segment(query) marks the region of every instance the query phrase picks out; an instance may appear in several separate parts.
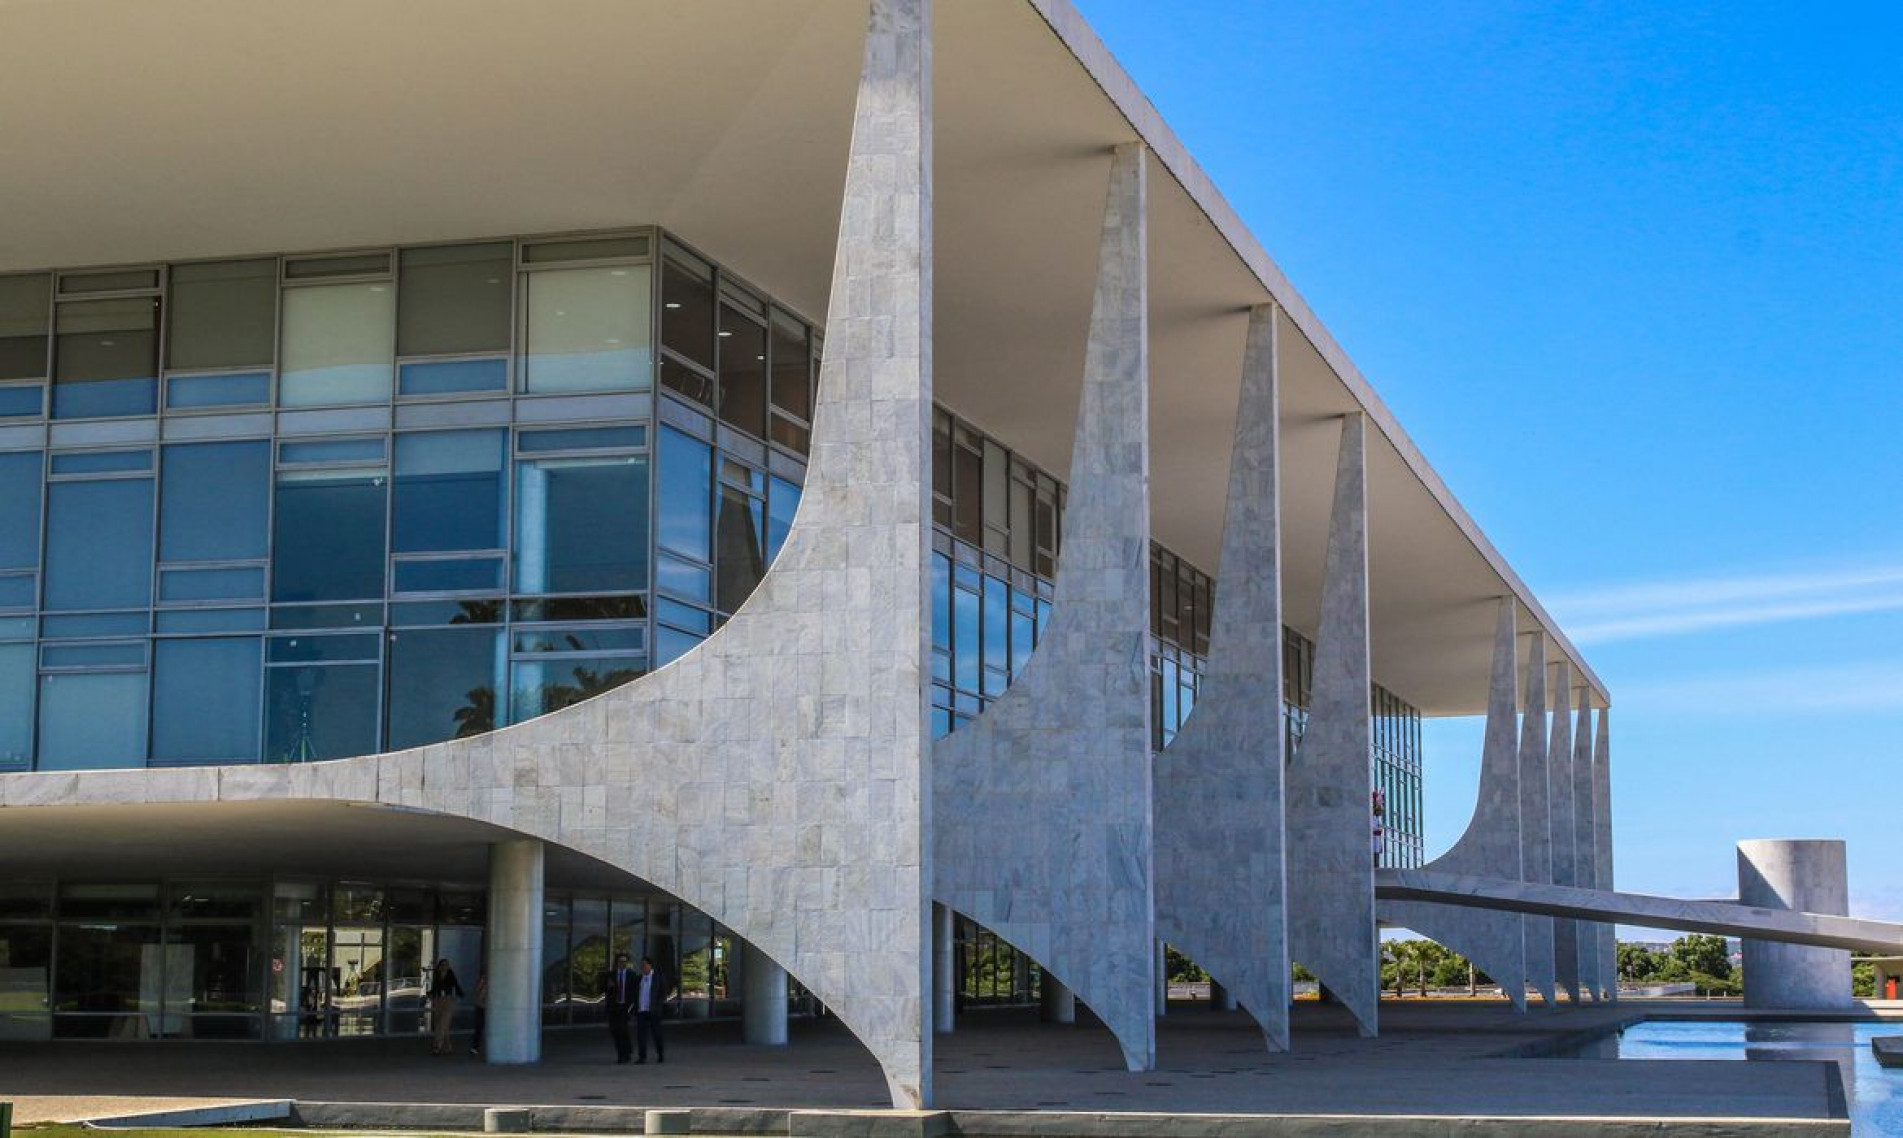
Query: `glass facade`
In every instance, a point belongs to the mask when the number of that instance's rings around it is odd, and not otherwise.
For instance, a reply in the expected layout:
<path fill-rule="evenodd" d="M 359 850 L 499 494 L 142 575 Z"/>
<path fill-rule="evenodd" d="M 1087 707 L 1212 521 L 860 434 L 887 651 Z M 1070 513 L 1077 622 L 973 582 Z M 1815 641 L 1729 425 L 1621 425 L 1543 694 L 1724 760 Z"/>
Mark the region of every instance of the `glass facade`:
<path fill-rule="evenodd" d="M 790 525 L 802 485 L 820 340 L 808 323 L 657 230 L 597 236 L 536 238 L 0 277 L 0 770 L 320 760 L 404 748 L 475 734 L 566 706 L 662 666 L 708 635 L 750 596 Z"/>

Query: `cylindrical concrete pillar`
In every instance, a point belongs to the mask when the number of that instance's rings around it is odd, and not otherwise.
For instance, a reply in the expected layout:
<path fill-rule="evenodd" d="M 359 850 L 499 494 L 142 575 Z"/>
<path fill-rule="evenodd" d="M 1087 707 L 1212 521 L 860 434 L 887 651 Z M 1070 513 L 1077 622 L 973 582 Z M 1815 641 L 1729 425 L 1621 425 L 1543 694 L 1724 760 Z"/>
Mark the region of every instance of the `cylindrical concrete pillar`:
<path fill-rule="evenodd" d="M 1074 1024 L 1076 1020 L 1075 996 L 1072 990 L 1054 977 L 1048 970 L 1042 974 L 1040 1011 L 1042 1019 L 1047 1022 L 1061 1024 Z"/>
<path fill-rule="evenodd" d="M 1210 986 L 1211 995 L 1210 1000 L 1211 1009 L 1220 1012 L 1231 1012 L 1237 1010 L 1238 1006 L 1235 996 L 1225 987 L 1212 979 Z"/>
<path fill-rule="evenodd" d="M 1157 939 L 1153 944 L 1155 1009 L 1154 1014 L 1158 1017 L 1166 1016 L 1168 1008 L 1168 979 L 1165 943 Z"/>
<path fill-rule="evenodd" d="M 539 1062 L 541 1053 L 541 979 L 543 960 L 544 845 L 538 840 L 526 839 L 494 843 L 490 849 L 490 882 L 487 919 L 488 997 L 483 1054 L 489 1064 L 522 1064 Z"/>
<path fill-rule="evenodd" d="M 949 1034 L 953 1032 L 955 1019 L 954 958 L 954 940 L 955 934 L 954 913 L 949 907 L 941 904 L 933 904 L 933 926 L 932 957 L 933 965 L 933 1021 L 935 1034 Z"/>
<path fill-rule="evenodd" d="M 742 952 L 744 1037 L 747 1044 L 783 1047 L 788 1041 L 788 979 L 785 969 L 752 945 L 745 945 Z"/>
<path fill-rule="evenodd" d="M 1739 841 L 1737 856 L 1740 901 L 1745 905 L 1843 916 L 1848 914 L 1846 850 L 1843 840 L 1766 840 Z M 1744 939 L 1744 1005 L 1748 1008 L 1783 1009 L 1843 1009 L 1853 1006 L 1849 951 Z"/>

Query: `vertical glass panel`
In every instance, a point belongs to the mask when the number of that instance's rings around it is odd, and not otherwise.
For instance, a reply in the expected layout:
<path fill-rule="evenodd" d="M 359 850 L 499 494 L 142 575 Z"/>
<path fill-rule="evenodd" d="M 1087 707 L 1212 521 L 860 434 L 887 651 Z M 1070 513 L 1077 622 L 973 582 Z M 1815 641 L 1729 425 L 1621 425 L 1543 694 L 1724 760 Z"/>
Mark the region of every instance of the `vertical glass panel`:
<path fill-rule="evenodd" d="M 601 979 L 611 968 L 608 899 L 576 897 L 573 902 L 570 950 L 568 960 L 569 984 L 574 1010 L 571 1022 L 600 1022 L 603 1018 Z"/>
<path fill-rule="evenodd" d="M 999 445 L 987 439 L 984 443 L 983 490 L 984 496 L 985 548 L 988 553 L 1002 556 L 1008 553 L 1008 478 L 1009 464 L 1008 453 Z"/>
<path fill-rule="evenodd" d="M 259 711 L 262 670 L 261 642 L 257 637 L 197 640 L 160 640 L 155 644 L 152 740 L 152 756 L 155 761 L 255 761 L 259 753 Z"/>
<path fill-rule="evenodd" d="M 778 555 L 789 533 L 802 496 L 802 487 L 779 478 L 770 478 L 769 485 L 767 532 L 767 561 L 769 565 Z"/>
<path fill-rule="evenodd" d="M 398 355 L 407 356 L 505 351 L 509 347 L 512 294 L 513 248 L 507 241 L 487 244 L 406 249 L 400 253 Z"/>
<path fill-rule="evenodd" d="M 153 537 L 153 482 L 149 477 L 106 481 L 58 482 L 49 485 L 44 605 L 48 610 L 93 610 L 147 607 L 151 598 Z"/>
<path fill-rule="evenodd" d="M 165 959 L 166 963 L 165 1012 L 170 1028 L 193 1039 L 256 1039 L 261 1032 L 262 990 L 264 971 L 263 946 L 256 943 L 257 931 L 252 923 L 224 923 L 205 925 L 173 925 L 166 930 Z"/>
<path fill-rule="evenodd" d="M 40 681 L 40 770 L 62 770 L 139 767 L 145 763 L 147 674 L 140 672 L 46 674 Z"/>
<path fill-rule="evenodd" d="M 564 656 L 544 659 L 519 660 L 513 665 L 511 707 L 511 722 L 519 722 L 567 707 L 639 678 L 647 671 L 645 658 L 633 656 Z"/>
<path fill-rule="evenodd" d="M 632 591 L 647 587 L 648 507 L 648 459 L 642 455 L 518 461 L 516 495 L 515 592 L 524 594 Z"/>
<path fill-rule="evenodd" d="M 330 970 L 333 978 L 333 996 L 330 1008 L 330 1032 L 345 1036 L 370 1035 L 380 1031 L 383 990 L 387 973 L 382 928 L 338 927 L 335 932 L 331 948 Z"/>
<path fill-rule="evenodd" d="M 645 390 L 651 387 L 651 270 L 645 265 L 543 270 L 525 275 L 527 350 L 525 362 L 525 390 L 532 393 L 610 390 Z"/>
<path fill-rule="evenodd" d="M 35 672 L 34 646 L 30 644 L 0 644 L 0 768 L 20 768 L 29 765 L 32 755 Z"/>
<path fill-rule="evenodd" d="M 58 1017 L 53 1034 L 60 1037 L 147 1038 L 162 1031 L 160 997 L 163 982 L 162 957 L 158 944 L 160 928 L 157 924 L 100 923 L 62 925 L 54 979 L 54 1011 L 59 1012 L 89 1012 L 93 1015 Z"/>
<path fill-rule="evenodd" d="M 966 586 L 968 570 L 958 567 L 955 571 L 957 585 L 953 597 L 954 682 L 959 689 L 976 692 L 980 685 L 980 609 L 978 593 Z"/>
<path fill-rule="evenodd" d="M 380 469 L 330 471 L 280 471 L 277 482 L 272 597 L 273 601 L 312 601 L 375 598 L 384 595 L 386 477 Z"/>
<path fill-rule="evenodd" d="M 974 545 L 982 545 L 983 476 L 981 443 L 963 428 L 954 424 L 953 483 L 953 528 L 955 536 Z"/>
<path fill-rule="evenodd" d="M 664 347 L 710 370 L 714 368 L 714 289 L 711 273 L 703 264 L 690 265 L 674 256 L 663 261 L 663 305 L 662 322 Z"/>
<path fill-rule="evenodd" d="M 39 564 L 41 484 L 44 461 L 40 452 L 0 453 L 0 570 L 32 569 Z"/>
<path fill-rule="evenodd" d="M 405 434 L 396 438 L 393 547 L 396 552 L 442 552 L 501 548 L 504 543 L 504 500 L 502 480 L 505 432 L 498 430 Z"/>
<path fill-rule="evenodd" d="M 810 369 L 810 354 L 804 325 L 783 313 L 774 313 L 771 334 L 771 398 L 773 405 L 802 419 L 811 420 L 809 373 Z"/>
<path fill-rule="evenodd" d="M 390 636 L 388 747 L 394 751 L 453 738 L 465 738 L 493 730 L 502 720 L 496 701 L 503 682 L 504 653 L 501 633 L 493 629 L 459 629 L 451 630 L 404 630 Z"/>
<path fill-rule="evenodd" d="M 984 694 L 989 697 L 1001 696 L 1008 686 L 1009 666 L 1008 638 L 1009 632 L 1009 586 L 1004 580 L 987 576 L 984 580 L 983 615 L 983 654 L 986 677 Z"/>
<path fill-rule="evenodd" d="M 287 407 L 387 402 L 392 392 L 395 310 L 393 289 L 389 283 L 356 283 L 292 288 L 284 290 L 279 405 Z"/>
<path fill-rule="evenodd" d="M 57 345 L 53 400 L 54 418 L 73 418 L 148 415 L 156 411 L 159 301 L 152 296 L 61 304 L 57 314 Z"/>
<path fill-rule="evenodd" d="M 764 327 L 729 305 L 722 304 L 720 310 L 719 351 L 719 415 L 722 420 L 757 437 L 765 437 L 767 360 L 767 335 Z"/>
<path fill-rule="evenodd" d="M 932 457 L 933 522 L 948 527 L 952 524 L 950 501 L 954 490 L 952 470 L 953 466 L 950 417 L 943 412 L 935 410 L 933 418 Z"/>
<path fill-rule="evenodd" d="M 162 470 L 160 556 L 166 562 L 261 559 L 267 553 L 267 522 L 271 490 L 271 449 L 268 441 L 171 445 L 164 449 Z"/>
<path fill-rule="evenodd" d="M 168 368 L 176 370 L 200 370 L 268 366 L 273 362 L 278 288 L 276 259 L 176 265 L 169 276 L 170 326 L 166 349 Z"/>
<path fill-rule="evenodd" d="M 50 1037 L 49 1002 L 51 991 L 50 982 L 52 925 L 42 924 L 0 925 L 0 966 L 7 974 L 6 999 L 0 1001 L 0 1041 L 45 1040 Z"/>
<path fill-rule="evenodd" d="M 304 665 L 268 669 L 265 760 L 275 762 L 306 762 L 377 753 L 378 671 L 374 664 L 364 665 Z"/>
<path fill-rule="evenodd" d="M 50 321 L 50 278 L 44 274 L 0 277 L 0 379 L 34 379 L 46 377 L 48 360 L 48 333 Z"/>
<path fill-rule="evenodd" d="M 659 518 L 658 539 L 661 547 L 701 561 L 710 561 L 712 469 L 712 450 L 708 444 L 670 427 L 663 427 L 660 432 L 659 467 Z"/>
<path fill-rule="evenodd" d="M 765 571 L 763 503 L 732 486 L 721 485 L 716 530 L 718 546 L 716 562 L 716 605 L 723 611 L 730 613 L 737 610 L 758 584 Z"/>

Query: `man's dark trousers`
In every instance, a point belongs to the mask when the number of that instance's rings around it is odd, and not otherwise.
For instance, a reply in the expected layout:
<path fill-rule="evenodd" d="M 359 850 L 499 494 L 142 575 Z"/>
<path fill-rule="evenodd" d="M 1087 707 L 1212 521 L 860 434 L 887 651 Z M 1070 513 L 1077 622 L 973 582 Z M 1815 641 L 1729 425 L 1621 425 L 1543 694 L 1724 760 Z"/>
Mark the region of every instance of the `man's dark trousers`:
<path fill-rule="evenodd" d="M 660 1016 L 658 1009 L 650 1011 L 637 1011 L 635 1015 L 636 1022 L 637 1062 L 645 1062 L 650 1038 L 652 1039 L 657 1062 L 664 1062 L 664 1046 Z"/>
<path fill-rule="evenodd" d="M 609 1004 L 608 1009 L 608 1022 L 616 1050 L 618 1062 L 627 1063 L 632 1052 L 630 1037 L 629 1018 L 630 1008 L 626 1005 Z"/>

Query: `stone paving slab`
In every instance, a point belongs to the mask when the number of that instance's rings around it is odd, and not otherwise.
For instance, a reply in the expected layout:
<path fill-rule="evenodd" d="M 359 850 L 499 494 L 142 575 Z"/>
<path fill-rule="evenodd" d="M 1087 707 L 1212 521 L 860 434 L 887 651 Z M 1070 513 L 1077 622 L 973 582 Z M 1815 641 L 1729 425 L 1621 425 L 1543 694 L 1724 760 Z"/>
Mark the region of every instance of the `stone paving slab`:
<path fill-rule="evenodd" d="M 1391 1000 L 1383 1006 L 1383 1036 L 1361 1040 L 1341 1009 L 1303 1006 L 1296 1013 L 1293 1051 L 1270 1055 L 1253 1023 L 1240 1014 L 1177 1006 L 1160 1024 L 1158 1070 L 1127 1073 L 1114 1038 L 1094 1021 L 1071 1027 L 1039 1024 L 1028 1012 L 983 1012 L 964 1016 L 956 1034 L 938 1039 L 937 1089 L 939 1110 L 1122 1116 L 1133 1113 L 1476 1118 L 1831 1119 L 1824 1064 L 1524 1058 L 1569 1037 L 1671 1010 L 1629 1005 L 1512 1014 L 1502 1004 Z M 544 1064 L 528 1067 L 489 1067 L 470 1055 L 431 1056 L 426 1038 L 345 1040 L 290 1044 L 68 1042 L 0 1044 L 0 1095 L 21 1103 L 19 1121 L 133 1113 L 137 1106 L 270 1099 L 331 1103 L 538 1105 L 574 1109 L 683 1106 L 752 1110 L 884 1108 L 885 1081 L 869 1055 L 834 1021 L 796 1021 L 788 1048 L 742 1044 L 737 1024 L 674 1025 L 667 1064 L 616 1066 L 606 1029 L 568 1029 L 548 1033 Z M 365 1115 L 357 1125 L 384 1125 Z"/>

